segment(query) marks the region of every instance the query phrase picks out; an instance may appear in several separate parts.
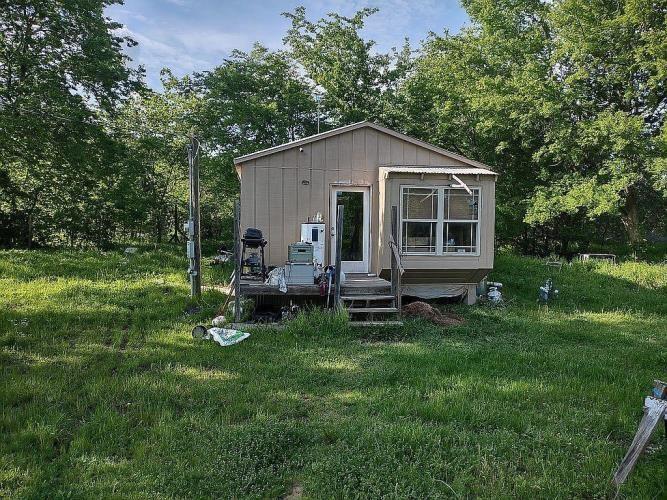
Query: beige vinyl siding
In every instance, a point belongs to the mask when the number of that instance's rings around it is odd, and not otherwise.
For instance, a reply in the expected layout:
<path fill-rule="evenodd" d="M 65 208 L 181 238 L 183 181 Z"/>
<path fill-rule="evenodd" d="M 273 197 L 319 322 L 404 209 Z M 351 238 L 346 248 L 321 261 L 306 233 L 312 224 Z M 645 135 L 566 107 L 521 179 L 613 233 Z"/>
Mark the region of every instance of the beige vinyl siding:
<path fill-rule="evenodd" d="M 459 160 L 436 152 L 369 127 L 361 127 L 319 140 L 266 155 L 239 164 L 241 187 L 241 231 L 249 227 L 258 227 L 269 242 L 265 251 L 268 265 L 282 265 L 287 257 L 287 245 L 300 239 L 300 224 L 320 211 L 327 226 L 327 261 L 330 254 L 330 193 L 333 185 L 353 185 L 370 186 L 370 214 L 371 226 L 370 271 L 378 273 L 391 267 L 386 247 L 391 226 L 390 209 L 393 203 L 399 206 L 400 179 L 408 179 L 411 183 L 428 185 L 432 182 L 447 180 L 447 176 L 425 175 L 422 181 L 418 175 L 406 174 L 392 174 L 386 179 L 379 179 L 378 166 L 386 165 L 468 166 Z M 414 270 L 418 279 L 420 269 L 491 269 L 493 262 L 493 229 L 495 194 L 493 176 L 484 176 L 478 183 L 473 175 L 464 181 L 481 186 L 482 206 L 480 216 L 480 257 L 440 256 L 436 262 L 431 256 L 424 257 L 405 256 L 403 262 L 408 271 Z"/>
<path fill-rule="evenodd" d="M 243 181 L 241 184 L 240 194 L 242 202 L 241 219 L 241 226 L 244 230 L 248 227 L 254 227 L 256 224 L 255 215 L 256 195 L 255 191 L 256 185 L 255 179 L 256 171 L 253 160 L 242 170 Z"/>

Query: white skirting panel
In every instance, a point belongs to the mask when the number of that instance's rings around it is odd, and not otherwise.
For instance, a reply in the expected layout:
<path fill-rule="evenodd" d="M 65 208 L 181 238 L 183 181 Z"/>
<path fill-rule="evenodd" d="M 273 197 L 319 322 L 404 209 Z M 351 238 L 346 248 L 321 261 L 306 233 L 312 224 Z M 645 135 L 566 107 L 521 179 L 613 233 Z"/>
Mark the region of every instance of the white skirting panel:
<path fill-rule="evenodd" d="M 402 286 L 402 294 L 405 295 L 417 297 L 424 299 L 432 299 L 444 297 L 456 297 L 466 295 L 466 303 L 470 304 L 474 304 L 476 300 L 476 285 L 472 284 L 407 284 Z"/>

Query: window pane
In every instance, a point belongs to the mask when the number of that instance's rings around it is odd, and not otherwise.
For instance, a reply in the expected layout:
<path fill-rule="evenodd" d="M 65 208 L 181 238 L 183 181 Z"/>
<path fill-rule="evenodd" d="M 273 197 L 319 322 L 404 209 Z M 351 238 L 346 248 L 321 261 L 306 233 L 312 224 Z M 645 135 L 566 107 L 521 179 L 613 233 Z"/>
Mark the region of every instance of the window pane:
<path fill-rule="evenodd" d="M 445 242 L 443 251 L 447 253 L 477 253 L 477 223 L 455 223 L 451 222 L 445 224 L 444 236 Z"/>
<path fill-rule="evenodd" d="M 477 220 L 478 216 L 478 195 L 477 191 L 473 191 L 473 195 L 469 195 L 465 190 L 448 190 L 448 196 L 449 212 L 448 219 L 461 220 Z"/>
<path fill-rule="evenodd" d="M 402 248 L 403 252 L 435 253 L 436 247 L 436 222 L 404 222 L 402 234 Z"/>
<path fill-rule="evenodd" d="M 425 188 L 405 188 L 403 191 L 403 198 L 402 202 L 403 208 L 403 219 L 437 219 L 438 197 L 437 189 Z"/>

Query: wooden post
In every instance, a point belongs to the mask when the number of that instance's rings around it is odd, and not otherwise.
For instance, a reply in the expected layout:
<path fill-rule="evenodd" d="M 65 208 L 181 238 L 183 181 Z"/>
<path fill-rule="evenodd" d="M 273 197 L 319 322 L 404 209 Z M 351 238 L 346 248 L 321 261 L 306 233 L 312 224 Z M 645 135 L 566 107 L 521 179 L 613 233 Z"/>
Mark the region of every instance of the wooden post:
<path fill-rule="evenodd" d="M 398 211 L 397 206 L 391 206 L 391 229 L 390 248 L 392 260 L 392 293 L 394 294 L 396 302 L 396 307 L 401 315 L 402 304 L 401 281 L 402 267 L 400 263 L 400 255 L 398 251 Z"/>
<path fill-rule="evenodd" d="M 653 432 L 658 425 L 660 421 L 665 420 L 667 411 L 667 400 L 663 400 L 651 397 L 646 397 L 644 405 L 644 415 L 631 445 L 614 475 L 613 480 L 614 484 L 618 486 L 623 484 L 634 467 L 640 455 L 646 447 Z"/>
<path fill-rule="evenodd" d="M 341 270 L 343 227 L 344 205 L 338 205 L 337 208 L 336 231 L 336 238 L 335 243 L 336 247 L 335 280 L 335 307 L 340 310 L 341 306 Z"/>
<path fill-rule="evenodd" d="M 241 316 L 240 305 L 241 301 L 240 292 L 242 263 L 240 226 L 240 202 L 238 199 L 235 203 L 234 212 L 234 258 L 235 266 L 233 279 L 235 300 L 234 304 L 234 320 L 236 323 L 240 322 Z"/>
<path fill-rule="evenodd" d="M 391 210 L 391 232 L 389 240 L 389 247 L 391 258 L 391 286 L 392 294 L 394 297 L 396 307 L 398 303 L 397 282 L 397 267 L 396 257 L 393 251 L 393 246 L 395 239 L 395 235 L 396 215 L 396 207 L 392 205 Z"/>
<path fill-rule="evenodd" d="M 191 296 L 198 298 L 201 296 L 201 250 L 200 227 L 200 207 L 199 168 L 198 161 L 200 144 L 196 137 L 192 136 L 188 148 L 190 190 L 189 209 L 189 222 L 192 226 L 192 230 L 189 236 L 189 252 L 190 266 L 189 270 L 191 285 Z"/>

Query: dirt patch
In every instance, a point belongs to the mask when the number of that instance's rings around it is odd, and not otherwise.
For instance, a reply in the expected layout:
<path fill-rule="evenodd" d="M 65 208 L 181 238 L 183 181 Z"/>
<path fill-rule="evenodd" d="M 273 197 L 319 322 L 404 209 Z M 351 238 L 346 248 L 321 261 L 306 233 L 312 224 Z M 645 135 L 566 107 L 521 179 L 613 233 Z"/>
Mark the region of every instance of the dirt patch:
<path fill-rule="evenodd" d="M 443 326 L 453 326 L 461 324 L 465 322 L 464 318 L 458 315 L 450 313 L 442 313 L 429 304 L 421 301 L 416 301 L 407 305 L 402 308 L 402 314 L 407 317 L 412 317 L 425 319 L 435 324 Z"/>

